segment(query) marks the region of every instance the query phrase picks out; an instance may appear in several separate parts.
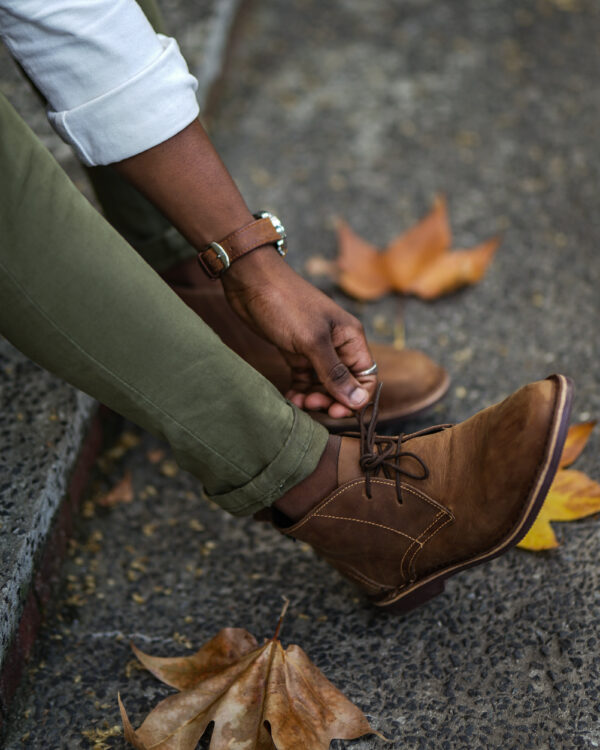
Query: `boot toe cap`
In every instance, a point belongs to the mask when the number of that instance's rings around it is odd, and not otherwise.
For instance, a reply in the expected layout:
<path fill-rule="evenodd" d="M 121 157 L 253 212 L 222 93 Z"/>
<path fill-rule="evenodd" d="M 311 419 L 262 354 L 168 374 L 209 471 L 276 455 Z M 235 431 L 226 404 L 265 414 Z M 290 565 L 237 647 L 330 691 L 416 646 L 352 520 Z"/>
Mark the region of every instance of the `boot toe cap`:
<path fill-rule="evenodd" d="M 441 533 L 422 555 L 421 572 L 445 559 L 451 564 L 492 557 L 518 542 L 535 519 L 557 468 L 566 432 L 570 402 L 570 387 L 563 375 L 525 386 L 501 403 L 483 411 L 454 428 L 449 447 L 444 489 L 438 488 L 438 498 L 452 510 L 456 521 Z"/>

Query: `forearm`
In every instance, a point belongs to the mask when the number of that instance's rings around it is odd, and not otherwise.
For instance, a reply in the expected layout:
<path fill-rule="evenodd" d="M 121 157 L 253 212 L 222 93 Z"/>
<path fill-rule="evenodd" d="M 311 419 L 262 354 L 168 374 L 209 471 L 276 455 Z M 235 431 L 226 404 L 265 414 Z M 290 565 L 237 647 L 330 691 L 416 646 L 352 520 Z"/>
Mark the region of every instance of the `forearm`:
<path fill-rule="evenodd" d="M 358 408 L 367 401 L 369 393 L 366 388 L 374 389 L 376 378 L 365 384 L 359 383 L 351 371 L 359 372 L 369 368 L 372 362 L 360 323 L 292 270 L 272 245 L 265 245 L 236 259 L 221 277 L 228 301 L 240 317 L 262 336 L 280 348 L 296 375 L 294 382 L 302 385 L 302 394 L 293 387 L 287 394 L 299 406 L 304 406 L 315 373 L 333 398 L 325 401 L 332 416 L 348 416 L 351 408 Z M 152 148 L 114 164 L 115 168 L 153 202 L 185 237 L 199 250 L 210 242 L 220 240 L 254 220 L 240 193 L 201 125 L 196 121 L 175 136 Z"/>
<path fill-rule="evenodd" d="M 177 135 L 150 149 L 114 164 L 115 168 L 153 202 L 189 241 L 199 249 L 211 241 L 218 241 L 233 231 L 254 220 L 238 189 L 199 121 L 195 120 Z"/>

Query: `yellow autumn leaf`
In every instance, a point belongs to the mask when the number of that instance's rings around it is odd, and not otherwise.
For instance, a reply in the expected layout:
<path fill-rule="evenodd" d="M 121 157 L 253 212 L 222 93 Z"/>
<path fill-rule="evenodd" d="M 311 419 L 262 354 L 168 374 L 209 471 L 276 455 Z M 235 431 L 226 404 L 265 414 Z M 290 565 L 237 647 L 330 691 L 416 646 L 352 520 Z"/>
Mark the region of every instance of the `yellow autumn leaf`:
<path fill-rule="evenodd" d="M 570 469 L 558 471 L 544 505 L 550 521 L 568 521 L 582 518 L 600 512 L 600 485 L 582 472 Z"/>
<path fill-rule="evenodd" d="M 533 551 L 539 551 L 557 548 L 559 544 L 550 524 L 551 521 L 572 521 L 600 512 L 600 485 L 582 472 L 570 469 L 559 469 L 551 486 L 538 517 L 527 534 L 517 546 Z M 562 454 L 560 467 L 570 465 L 581 453 L 596 422 L 587 422 L 572 426 L 569 431 Z"/>
<path fill-rule="evenodd" d="M 542 509 L 536 520 L 526 535 L 517 546 L 532 551 L 539 551 L 553 549 L 558 547 L 559 543 L 551 526 L 549 520 Z"/>
<path fill-rule="evenodd" d="M 559 466 L 562 469 L 572 464 L 579 456 L 583 450 L 592 431 L 597 421 L 588 421 L 573 425 L 569 430 L 565 443 Z"/>

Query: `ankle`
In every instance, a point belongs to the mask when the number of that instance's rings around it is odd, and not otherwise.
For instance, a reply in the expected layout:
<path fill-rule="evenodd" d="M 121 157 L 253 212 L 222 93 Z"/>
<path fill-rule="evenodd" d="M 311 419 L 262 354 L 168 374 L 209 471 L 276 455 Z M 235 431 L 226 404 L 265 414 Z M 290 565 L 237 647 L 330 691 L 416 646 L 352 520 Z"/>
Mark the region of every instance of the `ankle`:
<path fill-rule="evenodd" d="M 330 435 L 324 451 L 316 468 L 309 476 L 293 487 L 280 498 L 273 503 L 273 507 L 294 523 L 303 517 L 325 497 L 333 491 L 337 485 L 337 472 L 338 456 L 341 443 L 341 437 Z"/>

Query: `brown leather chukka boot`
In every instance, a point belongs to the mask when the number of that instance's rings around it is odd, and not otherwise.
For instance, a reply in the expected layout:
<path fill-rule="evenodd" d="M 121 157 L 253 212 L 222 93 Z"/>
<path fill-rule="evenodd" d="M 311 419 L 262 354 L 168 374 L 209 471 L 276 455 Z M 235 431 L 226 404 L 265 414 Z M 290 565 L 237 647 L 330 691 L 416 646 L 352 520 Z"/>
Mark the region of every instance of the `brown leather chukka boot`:
<path fill-rule="evenodd" d="M 377 606 L 405 612 L 443 591 L 446 578 L 467 568 L 496 557 L 515 545 L 527 532 L 540 509 L 558 467 L 568 426 L 572 395 L 571 382 L 560 374 L 524 387 L 500 403 L 455 426 L 443 425 L 397 438 L 376 436 L 377 398 L 369 421 L 361 411 L 358 437 L 341 437 L 338 461 L 338 486 L 300 521 L 287 527 L 275 510 L 271 519 L 283 534 L 308 543 L 336 569 L 363 589 Z"/>
<path fill-rule="evenodd" d="M 184 302 L 200 316 L 217 333 L 224 343 L 273 383 L 284 395 L 290 387 L 290 370 L 278 349 L 257 335 L 236 315 L 227 302 L 221 284 L 210 280 L 201 269 L 194 257 L 175 266 L 161 275 Z M 447 372 L 422 352 L 408 349 L 399 351 L 390 346 L 369 342 L 369 346 L 379 371 L 379 379 L 387 384 L 379 405 L 379 425 L 383 427 L 423 411 L 441 399 L 448 389 L 450 380 Z M 332 431 L 348 429 L 355 425 L 355 418 L 333 419 L 323 412 L 310 412 L 311 416 Z"/>

